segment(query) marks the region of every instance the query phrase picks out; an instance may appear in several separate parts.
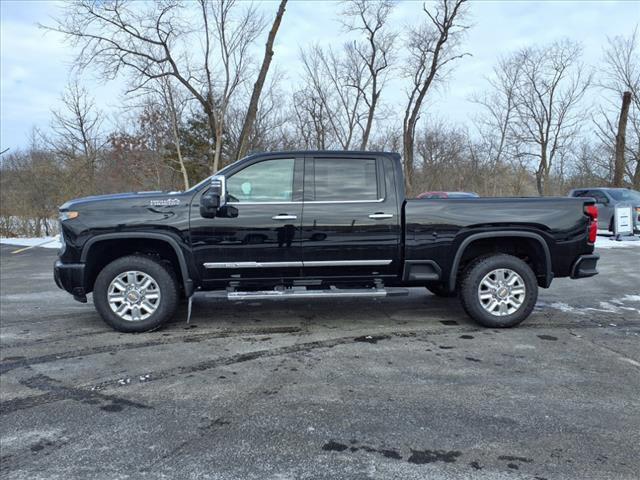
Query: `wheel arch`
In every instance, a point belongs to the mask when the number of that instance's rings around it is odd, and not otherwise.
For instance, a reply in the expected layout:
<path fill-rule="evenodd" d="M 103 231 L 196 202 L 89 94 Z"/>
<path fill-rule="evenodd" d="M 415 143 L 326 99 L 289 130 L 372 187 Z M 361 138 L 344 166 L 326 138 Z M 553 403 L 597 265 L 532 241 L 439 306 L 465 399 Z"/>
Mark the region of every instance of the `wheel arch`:
<path fill-rule="evenodd" d="M 167 259 L 173 263 L 177 274 L 187 297 L 191 296 L 194 290 L 194 284 L 190 274 L 185 254 L 177 240 L 169 235 L 155 232 L 124 232 L 98 235 L 89 239 L 82 248 L 80 261 L 86 265 L 85 272 L 85 279 L 87 292 L 91 291 L 97 275 L 103 264 L 136 251 L 135 246 L 144 245 L 149 252 L 155 252 L 159 245 L 164 245 L 159 253 L 170 253 Z M 91 262 L 91 252 L 102 246 L 115 246 L 122 246 L 122 252 L 112 254 L 101 262 Z"/>
<path fill-rule="evenodd" d="M 535 249 L 538 253 L 542 253 L 542 259 L 539 264 L 538 268 L 534 268 L 534 272 L 539 279 L 539 285 L 546 289 L 551 283 L 553 275 L 550 250 L 548 245 L 542 236 L 534 232 L 508 231 L 492 231 L 490 232 L 483 232 L 470 235 L 463 240 L 457 250 L 452 263 L 449 275 L 449 289 L 455 290 L 459 270 L 465 254 L 474 244 L 478 245 L 482 242 L 487 246 L 486 240 L 491 239 L 493 244 L 500 245 L 509 244 L 522 247 L 522 241 L 526 242 Z M 510 253 L 499 250 L 494 250 L 495 253 Z M 485 253 L 488 253 L 485 248 Z"/>

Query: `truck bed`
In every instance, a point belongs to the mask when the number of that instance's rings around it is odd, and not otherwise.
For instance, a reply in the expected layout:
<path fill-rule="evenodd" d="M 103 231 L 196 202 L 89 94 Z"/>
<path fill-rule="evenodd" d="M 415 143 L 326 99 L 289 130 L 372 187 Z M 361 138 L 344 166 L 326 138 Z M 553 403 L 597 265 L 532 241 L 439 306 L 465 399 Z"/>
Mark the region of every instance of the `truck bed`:
<path fill-rule="evenodd" d="M 407 200 L 404 205 L 405 223 L 404 227 L 405 261 L 432 259 L 442 271 L 442 278 L 448 277 L 458 251 L 463 243 L 473 236 L 482 235 L 485 243 L 490 243 L 499 236 L 507 235 L 511 232 L 529 233 L 532 238 L 540 238 L 546 245 L 552 261 L 553 277 L 569 276 L 573 260 L 579 255 L 593 253 L 593 245 L 587 245 L 589 219 L 584 213 L 584 206 L 595 203 L 590 199 L 578 199 L 563 197 L 542 198 L 486 198 L 464 199 L 433 199 Z"/>

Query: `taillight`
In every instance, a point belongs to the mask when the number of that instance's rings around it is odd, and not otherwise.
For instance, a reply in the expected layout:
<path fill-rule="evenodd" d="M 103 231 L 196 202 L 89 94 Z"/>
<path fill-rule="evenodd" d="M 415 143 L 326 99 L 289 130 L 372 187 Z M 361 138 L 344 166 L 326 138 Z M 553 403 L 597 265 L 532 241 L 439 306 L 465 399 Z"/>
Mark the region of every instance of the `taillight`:
<path fill-rule="evenodd" d="M 590 219 L 588 230 L 588 242 L 593 245 L 596 241 L 598 222 L 598 210 L 596 205 L 588 205 L 583 208 L 585 213 Z"/>

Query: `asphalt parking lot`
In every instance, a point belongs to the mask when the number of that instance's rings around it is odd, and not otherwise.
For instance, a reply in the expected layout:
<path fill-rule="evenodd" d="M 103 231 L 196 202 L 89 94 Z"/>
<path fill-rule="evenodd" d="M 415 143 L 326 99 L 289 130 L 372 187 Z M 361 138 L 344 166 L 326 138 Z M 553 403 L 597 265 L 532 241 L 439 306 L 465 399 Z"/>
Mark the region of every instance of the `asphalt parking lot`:
<path fill-rule="evenodd" d="M 190 326 L 183 307 L 175 321 L 158 332 L 134 335 L 116 333 L 103 324 L 91 304 L 79 304 L 53 284 L 51 269 L 56 250 L 34 249 L 13 256 L 14 247 L 1 245 L 0 474 L 5 479 L 209 478 L 214 479 L 425 479 L 465 478 L 552 479 L 637 479 L 640 468 L 640 248 L 601 250 L 600 276 L 578 281 L 559 279 L 542 292 L 534 315 L 517 329 L 497 330 L 479 328 L 466 317 L 455 299 L 441 299 L 415 288 L 407 298 L 232 303 L 213 297 L 197 296 Z"/>

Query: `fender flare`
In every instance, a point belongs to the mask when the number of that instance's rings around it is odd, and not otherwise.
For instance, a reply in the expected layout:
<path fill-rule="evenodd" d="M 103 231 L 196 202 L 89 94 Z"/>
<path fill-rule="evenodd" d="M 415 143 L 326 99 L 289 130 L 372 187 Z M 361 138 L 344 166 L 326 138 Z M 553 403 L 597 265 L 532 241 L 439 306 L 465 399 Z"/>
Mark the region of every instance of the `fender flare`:
<path fill-rule="evenodd" d="M 544 253 L 545 259 L 545 281 L 542 286 L 545 288 L 549 286 L 553 278 L 551 258 L 549 246 L 541 235 L 532 232 L 510 231 L 493 231 L 473 234 L 464 239 L 457 250 L 451 267 L 449 279 L 449 288 L 453 291 L 455 288 L 458 269 L 459 265 L 465 250 L 473 241 L 481 239 L 490 238 L 508 237 L 532 239 L 540 244 Z"/>
<path fill-rule="evenodd" d="M 86 262 L 90 248 L 95 244 L 102 241 L 117 239 L 139 238 L 159 240 L 165 242 L 171 246 L 175 253 L 178 260 L 184 288 L 187 298 L 193 294 L 194 290 L 194 283 L 190 276 L 186 259 L 183 251 L 177 241 L 169 235 L 160 233 L 148 232 L 122 232 L 120 233 L 110 233 L 98 235 L 91 238 L 85 243 L 82 249 L 80 261 L 85 264 Z"/>

